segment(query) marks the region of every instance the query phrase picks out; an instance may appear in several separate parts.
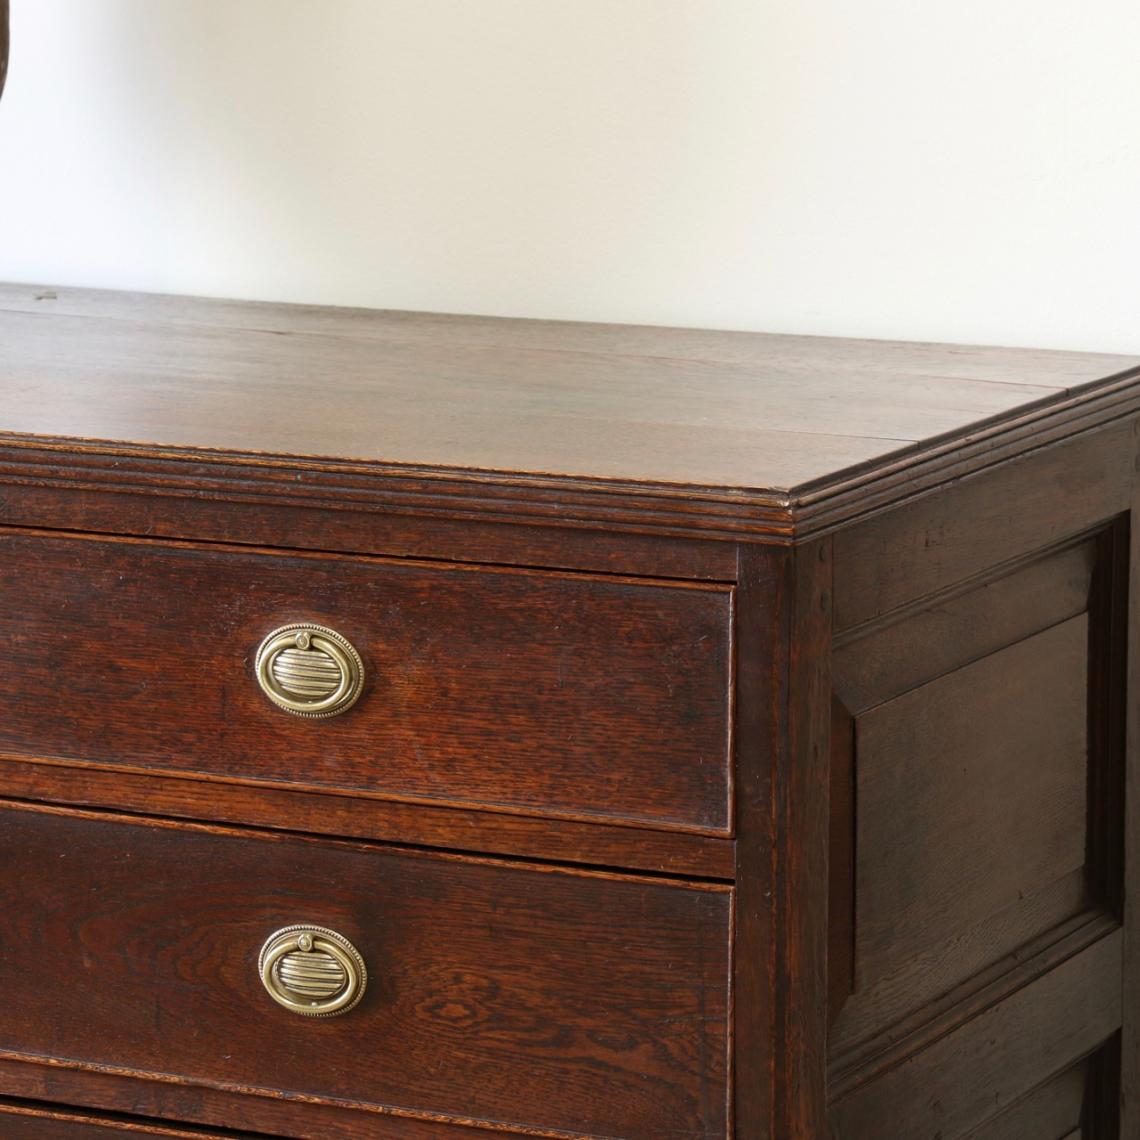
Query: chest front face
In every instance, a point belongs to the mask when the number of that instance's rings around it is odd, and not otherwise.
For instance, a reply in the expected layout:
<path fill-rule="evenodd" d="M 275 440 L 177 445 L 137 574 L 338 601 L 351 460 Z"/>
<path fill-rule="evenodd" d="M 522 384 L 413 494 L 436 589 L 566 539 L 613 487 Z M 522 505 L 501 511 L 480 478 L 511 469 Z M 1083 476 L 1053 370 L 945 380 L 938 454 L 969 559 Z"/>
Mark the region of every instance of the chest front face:
<path fill-rule="evenodd" d="M 40 301 L 9 293 L 4 387 L 12 428 L 0 441 L 0 647 L 6 696 L 0 727 L 0 889 L 10 933 L 0 940 L 0 1131 L 17 1136 L 238 1134 L 462 1140 L 493 1134 L 603 1140 L 1009 1140 L 1119 1140 L 1130 1135 L 1132 950 L 1129 729 L 1137 398 L 1128 384 L 1106 384 L 1074 402 L 1065 393 L 1096 361 L 1030 354 L 1005 391 L 1009 356 L 692 333 L 358 314 L 93 295 Z M 826 371 L 840 366 L 857 381 L 840 401 Z M 777 471 L 801 488 L 750 484 L 745 476 Z M 943 431 L 936 443 L 885 441 L 895 432 Z M 345 400 L 322 417 L 331 374 Z M 425 389 L 450 402 L 433 421 Z M 936 383 L 948 360 L 968 375 Z"/>

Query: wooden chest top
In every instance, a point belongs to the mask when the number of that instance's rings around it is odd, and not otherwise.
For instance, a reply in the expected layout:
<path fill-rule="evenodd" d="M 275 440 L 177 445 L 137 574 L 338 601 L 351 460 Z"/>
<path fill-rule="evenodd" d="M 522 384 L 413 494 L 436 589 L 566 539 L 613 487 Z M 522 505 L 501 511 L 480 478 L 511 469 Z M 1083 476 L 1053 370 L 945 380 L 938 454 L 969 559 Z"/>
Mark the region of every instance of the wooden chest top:
<path fill-rule="evenodd" d="M 891 496 L 891 479 L 904 479 L 908 493 L 968 453 L 981 458 L 1047 436 L 1050 420 L 1120 416 L 1140 374 L 1140 358 L 1070 353 L 335 309 L 81 291 L 45 291 L 16 285 L 0 286 L 0 444 L 24 446 L 65 439 L 88 441 L 87 452 L 167 458 L 205 450 L 257 484 L 288 468 L 302 485 L 327 478 L 335 466 L 390 485 L 428 477 L 437 491 L 471 496 L 471 484 L 509 493 L 515 508 L 566 514 L 565 491 L 578 495 L 574 509 L 586 520 L 605 521 L 618 496 L 632 497 L 654 522 L 699 529 L 712 513 L 724 524 L 752 531 L 803 529 L 824 504 L 833 523 L 853 492 Z"/>

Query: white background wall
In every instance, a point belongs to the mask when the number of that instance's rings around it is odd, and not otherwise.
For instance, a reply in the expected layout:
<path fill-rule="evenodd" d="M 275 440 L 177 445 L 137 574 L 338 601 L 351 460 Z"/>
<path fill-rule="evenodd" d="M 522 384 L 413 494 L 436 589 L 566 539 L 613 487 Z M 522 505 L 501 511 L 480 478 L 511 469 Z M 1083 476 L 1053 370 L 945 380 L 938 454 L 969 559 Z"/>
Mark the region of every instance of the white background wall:
<path fill-rule="evenodd" d="M 31 0 L 14 0 L 10 87 L 0 107 L 0 279 L 438 310 L 1140 351 L 1140 3 L 1132 0 Z"/>

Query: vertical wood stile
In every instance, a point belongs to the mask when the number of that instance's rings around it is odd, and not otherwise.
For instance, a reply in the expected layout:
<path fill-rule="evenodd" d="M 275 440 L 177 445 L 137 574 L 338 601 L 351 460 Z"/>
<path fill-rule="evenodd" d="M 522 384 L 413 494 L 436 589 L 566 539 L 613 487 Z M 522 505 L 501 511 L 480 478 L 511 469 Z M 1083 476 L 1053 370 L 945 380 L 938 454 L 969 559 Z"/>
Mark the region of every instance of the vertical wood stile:
<path fill-rule="evenodd" d="M 738 916 L 736 954 L 736 1140 L 817 1140 L 826 1135 L 826 1064 L 830 738 L 831 541 L 823 540 L 795 548 L 759 548 L 741 552 L 737 654 L 738 668 Z"/>
<path fill-rule="evenodd" d="M 1133 495 L 1129 521 L 1129 574 L 1127 698 L 1127 740 L 1124 845 L 1125 870 L 1124 883 L 1124 957 L 1121 1047 L 1121 1140 L 1140 1135 L 1140 619 L 1140 526 L 1137 522 L 1137 512 L 1140 507 L 1140 490 L 1135 475 L 1140 459 L 1140 420 L 1132 423 L 1133 451 Z"/>

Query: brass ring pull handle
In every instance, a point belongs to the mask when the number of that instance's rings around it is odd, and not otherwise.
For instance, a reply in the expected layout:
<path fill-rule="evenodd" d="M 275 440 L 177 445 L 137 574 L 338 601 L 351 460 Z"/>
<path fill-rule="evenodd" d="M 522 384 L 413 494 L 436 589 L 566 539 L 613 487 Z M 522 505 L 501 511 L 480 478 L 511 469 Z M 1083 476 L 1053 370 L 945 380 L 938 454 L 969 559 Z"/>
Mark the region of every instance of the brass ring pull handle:
<path fill-rule="evenodd" d="M 262 948 L 258 966 L 263 985 L 274 1001 L 296 1014 L 313 1017 L 331 1017 L 346 1013 L 359 1003 L 366 989 L 367 975 L 364 959 L 348 940 L 336 932 L 319 926 L 296 925 L 284 928 L 271 935 Z"/>
<path fill-rule="evenodd" d="M 256 655 L 255 669 L 258 682 L 265 695 L 279 708 L 296 715 L 309 718 L 328 718 L 347 711 L 359 699 L 364 683 L 364 666 L 359 654 L 348 640 L 333 630 L 309 623 L 294 623 L 275 630 L 264 639 Z"/>

